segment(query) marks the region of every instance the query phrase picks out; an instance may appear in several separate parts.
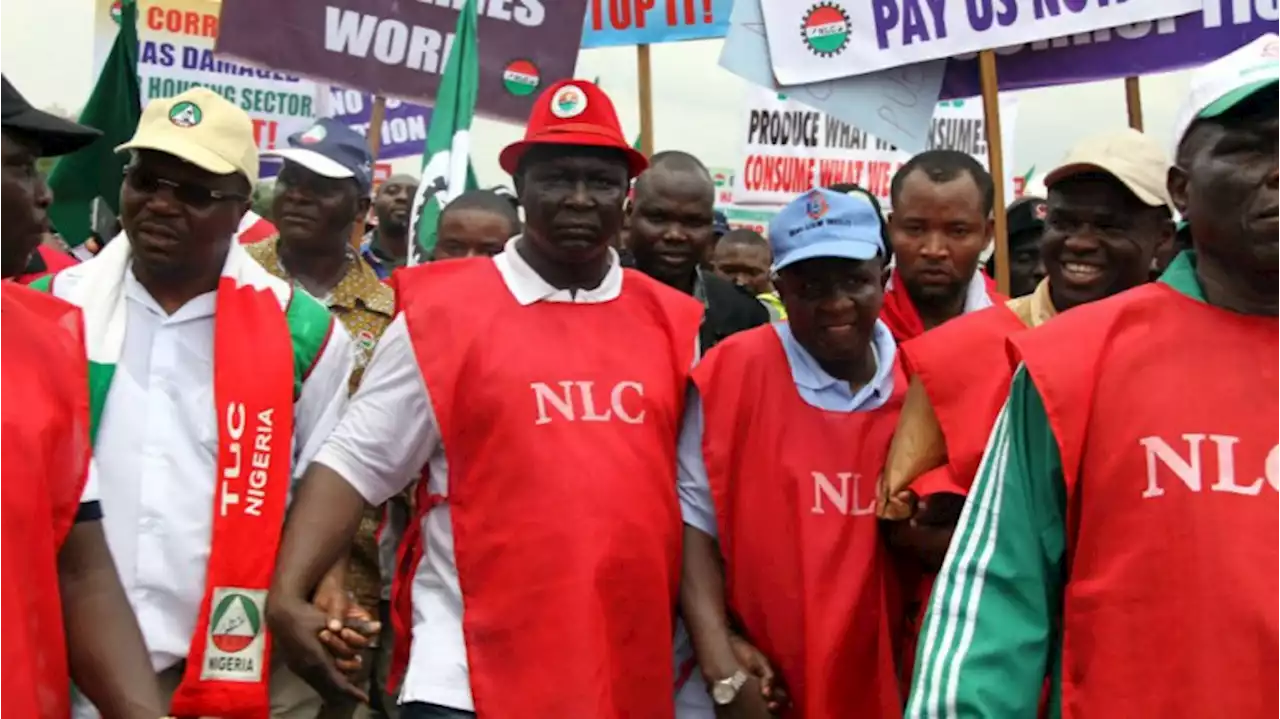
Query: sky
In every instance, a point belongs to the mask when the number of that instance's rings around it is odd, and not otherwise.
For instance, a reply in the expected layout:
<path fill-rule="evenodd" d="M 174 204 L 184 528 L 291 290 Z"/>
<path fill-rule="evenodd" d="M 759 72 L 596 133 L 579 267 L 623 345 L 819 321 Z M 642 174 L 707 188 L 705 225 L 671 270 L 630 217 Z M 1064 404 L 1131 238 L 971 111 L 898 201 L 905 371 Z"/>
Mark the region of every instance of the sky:
<path fill-rule="evenodd" d="M 675 149 L 691 152 L 709 166 L 732 167 L 740 160 L 745 121 L 742 103 L 747 83 L 717 66 L 721 41 L 710 40 L 658 45 L 651 50 L 656 151 Z M 0 70 L 36 106 L 57 105 L 69 111 L 82 107 L 92 87 L 92 0 L 0 0 L 4 18 L 0 26 Z M 1057 164 L 1074 142 L 1096 132 L 1124 127 L 1127 122 L 1122 80 L 1018 92 L 1019 107 L 1012 145 L 1014 167 L 1021 174 L 1034 165 L 1039 176 Z M 599 81 L 613 99 L 627 137 L 634 137 L 639 129 L 636 51 L 630 47 L 581 51 L 576 76 Z M 1188 72 L 1179 72 L 1142 78 L 1143 109 L 1147 132 L 1168 147 L 1175 113 L 1188 88 Z M 523 136 L 522 126 L 478 119 L 473 129 L 473 162 L 482 185 L 509 184 L 509 178 L 496 164 L 500 149 Z M 395 162 L 396 171 L 416 171 L 420 161 L 407 159 Z"/>

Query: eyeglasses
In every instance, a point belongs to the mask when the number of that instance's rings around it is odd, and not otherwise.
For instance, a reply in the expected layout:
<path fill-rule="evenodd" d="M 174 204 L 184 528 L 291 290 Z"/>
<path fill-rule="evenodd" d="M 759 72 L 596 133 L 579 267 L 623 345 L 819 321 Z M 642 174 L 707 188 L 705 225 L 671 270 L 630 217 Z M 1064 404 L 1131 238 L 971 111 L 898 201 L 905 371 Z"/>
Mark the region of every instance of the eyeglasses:
<path fill-rule="evenodd" d="M 162 187 L 169 188 L 180 203 L 195 209 L 205 209 L 217 202 L 236 201 L 242 202 L 248 200 L 248 196 L 238 193 L 231 193 L 214 190 L 195 184 L 178 182 L 161 177 L 135 166 L 125 168 L 125 177 L 132 188 L 139 192 L 150 195 L 157 193 Z"/>

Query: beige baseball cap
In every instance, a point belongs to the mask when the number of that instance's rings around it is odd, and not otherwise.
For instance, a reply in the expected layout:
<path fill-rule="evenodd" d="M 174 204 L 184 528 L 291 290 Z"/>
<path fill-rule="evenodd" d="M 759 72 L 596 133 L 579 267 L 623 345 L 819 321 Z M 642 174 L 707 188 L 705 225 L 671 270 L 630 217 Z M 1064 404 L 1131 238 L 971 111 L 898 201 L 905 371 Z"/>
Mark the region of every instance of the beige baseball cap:
<path fill-rule="evenodd" d="M 170 98 L 151 100 L 145 108 L 132 139 L 116 148 L 117 152 L 142 149 L 158 151 L 175 156 L 212 173 L 221 175 L 240 173 L 254 186 L 258 176 L 258 151 L 251 120 L 245 112 L 218 94 L 206 88 L 197 87 Z"/>
<path fill-rule="evenodd" d="M 1112 175 L 1127 187 L 1144 203 L 1150 206 L 1166 206 L 1173 210 L 1167 187 L 1167 176 L 1171 163 L 1166 153 L 1158 142 L 1146 135 L 1130 128 L 1089 137 L 1073 147 L 1060 165 L 1049 173 L 1044 180 L 1046 188 L 1051 188 L 1060 181 L 1080 174 L 1101 172 Z"/>

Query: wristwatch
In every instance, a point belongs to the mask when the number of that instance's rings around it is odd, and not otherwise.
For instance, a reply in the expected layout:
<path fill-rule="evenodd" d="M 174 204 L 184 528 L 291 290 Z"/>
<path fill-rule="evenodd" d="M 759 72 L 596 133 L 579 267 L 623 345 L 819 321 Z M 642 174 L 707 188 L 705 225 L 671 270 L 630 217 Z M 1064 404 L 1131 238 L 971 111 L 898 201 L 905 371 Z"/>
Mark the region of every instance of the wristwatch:
<path fill-rule="evenodd" d="M 726 706 L 732 703 L 748 678 L 747 674 L 741 669 L 728 678 L 717 681 L 710 686 L 710 692 L 713 702 L 718 706 Z"/>

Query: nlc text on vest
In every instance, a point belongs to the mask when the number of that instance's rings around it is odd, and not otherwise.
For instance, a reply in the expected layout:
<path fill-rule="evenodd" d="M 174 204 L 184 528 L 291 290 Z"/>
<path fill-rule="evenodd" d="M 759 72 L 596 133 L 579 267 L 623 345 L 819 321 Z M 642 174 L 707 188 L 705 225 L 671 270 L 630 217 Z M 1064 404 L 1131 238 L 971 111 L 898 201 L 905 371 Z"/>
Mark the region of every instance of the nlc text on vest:
<path fill-rule="evenodd" d="M 565 381 L 557 382 L 559 389 L 554 389 L 546 383 L 534 382 L 530 384 L 536 403 L 536 425 L 548 424 L 554 419 L 548 410 L 553 408 L 565 421 L 606 422 L 617 420 L 629 424 L 643 424 L 646 412 L 643 406 L 644 388 L 642 383 L 633 381 L 620 381 L 607 392 L 608 402 L 599 401 L 597 394 L 604 396 L 604 390 L 595 390 L 595 381 Z M 641 405 L 633 411 L 627 408 L 627 395 L 635 395 L 632 406 Z"/>
<path fill-rule="evenodd" d="M 823 500 L 842 515 L 861 516 L 874 514 L 875 508 L 874 490 L 863 487 L 862 474 L 850 472 L 840 472 L 835 475 L 838 486 L 820 472 L 812 471 L 814 500 L 811 514 L 826 514 Z M 865 499 L 865 504 L 859 501 Z"/>
<path fill-rule="evenodd" d="M 1144 500 L 1165 495 L 1165 489 L 1161 484 L 1162 473 L 1167 480 L 1168 475 L 1160 471 L 1162 466 L 1166 468 L 1193 492 L 1200 492 L 1203 485 L 1202 458 L 1202 446 L 1206 438 L 1216 446 L 1217 476 L 1209 491 L 1252 496 L 1260 495 L 1264 481 L 1275 490 L 1280 491 L 1280 445 L 1273 446 L 1263 462 L 1263 478 L 1252 473 L 1257 467 L 1245 469 L 1246 475 L 1255 478 L 1245 483 L 1239 483 L 1236 476 L 1237 454 L 1242 453 L 1249 457 L 1248 446 L 1241 450 L 1236 449 L 1242 439 L 1235 436 L 1209 434 L 1182 434 L 1181 439 L 1187 448 L 1186 457 L 1160 437 L 1150 436 L 1137 440 L 1146 452 L 1147 484 L 1141 496 Z"/>

